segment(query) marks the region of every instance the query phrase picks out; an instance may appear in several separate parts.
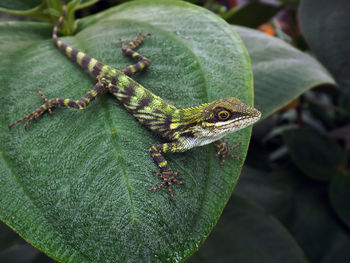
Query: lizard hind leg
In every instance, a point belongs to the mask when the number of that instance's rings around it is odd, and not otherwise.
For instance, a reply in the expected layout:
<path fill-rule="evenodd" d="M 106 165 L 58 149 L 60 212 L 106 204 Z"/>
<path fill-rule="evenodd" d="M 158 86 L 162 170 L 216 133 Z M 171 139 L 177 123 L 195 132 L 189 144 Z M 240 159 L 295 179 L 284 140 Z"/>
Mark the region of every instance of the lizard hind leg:
<path fill-rule="evenodd" d="M 144 42 L 144 39 L 150 35 L 149 33 L 142 36 L 142 32 L 140 30 L 136 36 L 133 41 L 130 42 L 126 45 L 122 39 L 120 39 L 120 42 L 122 46 L 122 50 L 125 55 L 138 60 L 138 62 L 125 68 L 120 72 L 122 72 L 128 76 L 131 76 L 138 72 L 140 72 L 146 69 L 150 66 L 150 60 L 143 56 L 134 50 L 137 48 Z"/>
<path fill-rule="evenodd" d="M 56 98 L 48 99 L 38 90 L 39 95 L 44 99 L 45 103 L 35 110 L 22 118 L 16 121 L 9 125 L 9 128 L 11 128 L 15 125 L 21 122 L 26 120 L 24 127 L 26 129 L 28 125 L 32 120 L 37 119 L 47 111 L 52 114 L 52 109 L 57 107 L 82 109 L 86 108 L 89 103 L 102 94 L 107 91 L 104 85 L 103 79 L 97 83 L 85 96 L 78 100 L 68 99 L 70 98 Z"/>
<path fill-rule="evenodd" d="M 38 94 L 41 96 L 45 103 L 45 104 L 42 105 L 34 111 L 20 119 L 16 121 L 9 125 L 9 128 L 11 128 L 17 124 L 25 120 L 26 120 L 25 124 L 24 125 L 24 129 L 26 129 L 27 125 L 34 119 L 38 119 L 41 115 L 47 111 L 50 113 L 48 114 L 52 114 L 52 109 L 51 111 L 52 105 L 51 100 L 50 102 L 38 88 L 37 90 Z"/>

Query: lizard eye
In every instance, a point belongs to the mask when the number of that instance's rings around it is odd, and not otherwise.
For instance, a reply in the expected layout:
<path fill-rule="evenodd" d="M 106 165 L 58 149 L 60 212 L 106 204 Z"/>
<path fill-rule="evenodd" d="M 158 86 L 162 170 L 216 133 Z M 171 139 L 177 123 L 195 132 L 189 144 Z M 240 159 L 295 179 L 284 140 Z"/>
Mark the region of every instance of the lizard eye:
<path fill-rule="evenodd" d="M 222 121 L 228 120 L 229 119 L 231 114 L 226 110 L 222 110 L 217 114 L 217 118 Z"/>

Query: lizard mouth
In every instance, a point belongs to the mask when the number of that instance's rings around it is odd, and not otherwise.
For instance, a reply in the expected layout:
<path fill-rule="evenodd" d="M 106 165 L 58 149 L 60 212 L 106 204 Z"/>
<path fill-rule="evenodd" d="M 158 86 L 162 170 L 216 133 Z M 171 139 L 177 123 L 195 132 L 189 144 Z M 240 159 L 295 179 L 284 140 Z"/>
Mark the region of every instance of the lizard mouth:
<path fill-rule="evenodd" d="M 216 129 L 220 130 L 225 133 L 237 131 L 246 127 L 256 122 L 260 119 L 261 115 L 262 114 L 258 111 L 256 111 L 254 115 L 243 115 L 240 117 L 224 122 L 217 122 L 215 126 Z"/>

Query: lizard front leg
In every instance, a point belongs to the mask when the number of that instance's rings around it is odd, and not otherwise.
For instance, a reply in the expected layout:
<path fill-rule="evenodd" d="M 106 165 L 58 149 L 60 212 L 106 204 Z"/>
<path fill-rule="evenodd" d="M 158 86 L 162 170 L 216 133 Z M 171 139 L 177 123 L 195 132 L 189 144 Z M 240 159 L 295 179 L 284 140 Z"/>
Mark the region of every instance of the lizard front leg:
<path fill-rule="evenodd" d="M 176 143 L 166 143 L 164 144 L 151 146 L 149 150 L 150 154 L 154 161 L 156 163 L 160 170 L 160 172 L 156 172 L 154 170 L 152 173 L 157 176 L 161 178 L 163 180 L 162 183 L 155 187 L 148 189 L 151 191 L 159 190 L 165 186 L 169 187 L 168 188 L 169 194 L 172 201 L 175 201 L 172 188 L 173 184 L 183 184 L 185 183 L 176 179 L 179 173 L 179 171 L 175 171 L 175 172 L 171 169 L 168 163 L 163 156 L 162 153 L 170 152 L 174 152 L 178 151 L 176 145 L 177 147 Z"/>
<path fill-rule="evenodd" d="M 219 140 L 214 142 L 214 144 L 217 150 L 216 156 L 220 158 L 221 156 L 221 160 L 220 165 L 224 165 L 226 160 L 226 158 L 227 156 L 232 158 L 234 159 L 243 160 L 242 158 L 238 156 L 231 153 L 230 151 L 231 151 L 237 148 L 241 143 L 242 142 L 239 142 L 232 146 L 228 146 L 228 138 L 224 138 L 226 139 L 223 141 Z"/>

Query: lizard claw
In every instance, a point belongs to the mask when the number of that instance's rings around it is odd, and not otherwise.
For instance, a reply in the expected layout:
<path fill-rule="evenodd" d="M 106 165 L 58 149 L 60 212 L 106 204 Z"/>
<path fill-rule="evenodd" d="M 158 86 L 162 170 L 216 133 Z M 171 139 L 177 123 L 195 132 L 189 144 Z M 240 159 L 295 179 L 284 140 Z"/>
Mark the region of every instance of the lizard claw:
<path fill-rule="evenodd" d="M 26 120 L 25 124 L 24 125 L 24 129 L 26 130 L 29 123 L 34 119 L 38 119 L 38 117 L 43 113 L 37 113 L 36 111 L 34 112 L 33 112 L 18 120 L 9 125 L 9 129 L 11 129 L 14 125 L 18 124 L 18 123 L 23 121 Z"/>
<path fill-rule="evenodd" d="M 25 124 L 24 125 L 24 129 L 26 130 L 29 123 L 34 119 L 39 119 L 37 118 L 45 112 L 45 110 L 41 110 L 41 108 L 39 108 L 39 109 L 33 112 L 18 120 L 9 125 L 9 129 L 10 129 L 15 125 L 25 120 L 26 120 Z"/>
<path fill-rule="evenodd" d="M 175 201 L 172 188 L 173 184 L 186 184 L 182 181 L 180 181 L 176 179 L 176 175 L 177 177 L 179 173 L 179 171 L 174 172 L 171 170 L 165 170 L 167 171 L 163 171 L 160 173 L 153 171 L 151 172 L 155 175 L 159 177 L 163 180 L 158 186 L 151 188 L 147 189 L 150 191 L 155 191 L 160 189 L 167 185 L 168 187 L 169 194 L 172 201 Z"/>
<path fill-rule="evenodd" d="M 142 30 L 140 30 L 135 37 L 133 41 L 134 43 L 140 41 L 140 40 L 143 41 L 143 40 L 151 35 L 150 33 L 145 33 L 147 34 L 142 35 Z"/>
<path fill-rule="evenodd" d="M 223 142 L 220 140 L 214 144 L 216 146 L 217 150 L 216 156 L 220 158 L 221 156 L 221 160 L 220 165 L 224 165 L 226 160 L 226 158 L 227 156 L 231 158 L 241 160 L 241 161 L 244 160 L 240 157 L 231 153 L 230 151 L 231 151 L 238 147 L 241 143 L 242 142 L 239 142 L 234 145 L 229 147 L 228 144 L 228 138 L 225 138 L 225 139 Z"/>
<path fill-rule="evenodd" d="M 35 119 L 36 121 L 44 112 L 48 111 L 50 115 L 51 114 L 52 114 L 51 106 L 50 106 L 48 101 L 46 97 L 42 94 L 40 90 L 37 89 L 38 94 L 40 95 L 45 102 L 42 106 L 37 109 L 29 114 L 18 120 L 9 125 L 9 129 L 10 129 L 15 125 L 25 120 L 26 120 L 25 124 L 24 125 L 24 129 L 26 130 L 28 125 L 31 121 Z"/>
<path fill-rule="evenodd" d="M 122 46 L 122 49 L 129 49 L 133 50 L 140 46 L 143 42 L 145 38 L 149 37 L 151 34 L 149 33 L 142 35 L 142 31 L 143 30 L 139 31 L 133 40 L 126 45 L 121 37 L 120 39 L 119 39 Z"/>

